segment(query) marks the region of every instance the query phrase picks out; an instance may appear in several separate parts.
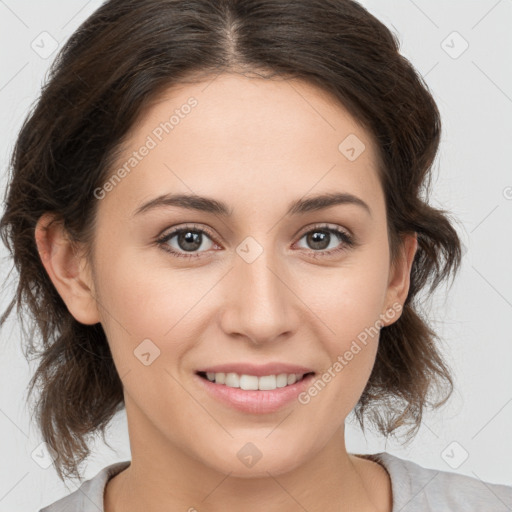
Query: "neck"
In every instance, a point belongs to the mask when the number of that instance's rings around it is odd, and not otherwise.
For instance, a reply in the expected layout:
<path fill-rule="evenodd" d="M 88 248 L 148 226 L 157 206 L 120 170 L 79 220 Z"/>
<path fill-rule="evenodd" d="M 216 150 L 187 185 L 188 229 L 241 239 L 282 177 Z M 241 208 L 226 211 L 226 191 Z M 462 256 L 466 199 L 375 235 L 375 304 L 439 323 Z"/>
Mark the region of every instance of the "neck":
<path fill-rule="evenodd" d="M 260 512 L 263 508 L 268 512 L 295 512 L 302 509 L 309 512 L 350 511 L 357 510 L 361 512 L 389 512 L 391 508 L 391 490 L 386 471 L 379 465 L 347 453 L 344 438 L 344 425 L 336 432 L 325 446 L 317 450 L 312 457 L 280 472 L 261 471 L 253 476 L 236 476 L 230 472 L 224 473 L 174 445 L 150 424 L 137 415 L 137 425 L 129 424 L 132 460 L 130 466 L 109 481 L 106 488 L 104 500 L 105 512 L 133 512 L 143 509 L 148 512 L 171 510 L 222 512 L 236 510 L 247 512 Z"/>

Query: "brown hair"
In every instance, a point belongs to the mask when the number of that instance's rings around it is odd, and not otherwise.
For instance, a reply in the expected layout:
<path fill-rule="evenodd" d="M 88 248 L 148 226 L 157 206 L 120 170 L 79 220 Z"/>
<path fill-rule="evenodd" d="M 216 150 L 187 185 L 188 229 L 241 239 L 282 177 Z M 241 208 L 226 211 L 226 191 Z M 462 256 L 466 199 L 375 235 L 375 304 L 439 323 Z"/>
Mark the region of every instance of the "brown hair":
<path fill-rule="evenodd" d="M 227 71 L 267 72 L 266 77 L 298 77 L 332 94 L 373 136 L 379 151 L 379 175 L 385 195 L 392 262 L 398 254 L 401 233 L 418 233 L 418 249 L 412 267 L 410 288 L 400 319 L 382 329 L 374 369 L 354 411 L 363 431 L 365 416 L 384 436 L 407 424 L 409 438 L 419 428 L 424 407 L 444 404 L 453 391 L 453 381 L 435 343 L 437 336 L 419 312 L 418 292 L 430 284 L 430 292 L 460 267 L 461 243 L 445 212 L 427 205 L 431 171 L 440 140 L 440 114 L 426 84 L 399 50 L 398 38 L 355 0 L 109 0 L 87 19 L 68 40 L 52 65 L 39 99 L 25 120 L 13 150 L 5 212 L 0 222 L 1 235 L 12 256 L 19 275 L 16 293 L 0 320 L 3 324 L 15 305 L 23 326 L 22 308 L 27 308 L 31 331 L 24 343 L 25 355 L 41 359 L 28 387 L 31 396 L 35 386 L 41 391 L 33 409 L 44 440 L 59 455 L 54 464 L 60 478 L 79 476 L 78 465 L 89 455 L 88 436 L 104 431 L 115 413 L 123 408 L 123 389 L 101 324 L 85 325 L 74 319 L 54 287 L 41 262 L 35 243 L 34 229 L 43 212 L 53 212 L 74 240 L 92 246 L 97 202 L 93 191 L 108 179 L 120 147 L 137 119 L 158 95 L 173 85 Z M 445 393 L 435 402 L 428 401 L 433 390 Z M 42 344 L 35 343 L 34 330 L 40 335 Z"/>

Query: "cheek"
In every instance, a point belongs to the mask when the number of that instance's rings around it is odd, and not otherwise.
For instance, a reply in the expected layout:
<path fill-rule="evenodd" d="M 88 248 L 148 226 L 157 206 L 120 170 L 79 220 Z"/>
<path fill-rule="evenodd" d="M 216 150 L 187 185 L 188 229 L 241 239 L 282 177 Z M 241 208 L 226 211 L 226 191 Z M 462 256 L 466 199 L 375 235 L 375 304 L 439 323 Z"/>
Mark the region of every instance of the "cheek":
<path fill-rule="evenodd" d="M 137 372 L 144 371 L 144 367 L 137 358 L 140 354 L 150 353 L 149 359 L 155 361 L 150 365 L 155 368 L 161 366 L 175 366 L 182 358 L 183 354 L 197 342 L 196 330 L 204 329 L 208 319 L 204 308 L 207 301 L 203 301 L 219 281 L 218 275 L 211 271 L 196 269 L 193 275 L 185 270 L 178 270 L 165 265 L 165 258 L 159 259 L 158 264 L 148 262 L 148 258 L 135 249 L 120 250 L 115 258 L 109 257 L 108 244 L 102 254 L 98 255 L 97 288 L 103 327 L 106 333 L 118 371 L 121 376 L 131 369 Z"/>
<path fill-rule="evenodd" d="M 359 259 L 347 260 L 347 264 L 325 273 L 319 272 L 312 274 L 302 282 L 299 294 L 311 311 L 306 321 L 310 325 L 316 325 L 319 329 L 316 334 L 329 358 L 330 364 L 319 377 L 320 383 L 316 387 L 325 399 L 321 399 L 318 404 L 320 408 L 330 406 L 346 414 L 355 406 L 367 382 L 374 364 L 379 341 L 379 332 L 385 301 L 388 278 L 387 258 L 376 256 L 382 252 L 376 250 L 373 254 L 362 255 Z M 329 414 L 328 408 L 324 412 L 327 418 Z"/>
<path fill-rule="evenodd" d="M 116 364 L 122 367 L 132 365 L 134 361 L 133 352 L 144 339 L 151 339 L 158 348 L 162 349 L 162 339 L 184 313 L 184 308 L 189 301 L 184 298 L 182 292 L 184 286 L 180 279 L 162 279 L 163 274 L 144 264 L 143 258 L 135 258 L 129 250 L 119 250 L 110 254 L 116 254 L 115 258 L 110 257 L 107 249 L 102 254 L 98 254 L 97 287 L 97 295 L 101 317 L 101 322 L 110 344 Z"/>
<path fill-rule="evenodd" d="M 318 315 L 315 324 L 319 324 L 319 319 L 324 326 L 324 336 L 320 339 L 325 339 L 325 333 L 329 341 L 329 350 L 330 354 L 343 350 L 345 346 L 367 328 L 374 326 L 384 310 L 388 279 L 388 268 L 387 259 L 381 256 L 380 250 L 362 252 L 356 256 L 347 259 L 345 263 L 335 268 L 329 269 L 313 270 L 307 274 L 302 273 L 301 279 L 295 281 L 300 284 L 298 294 L 311 311 Z"/>
<path fill-rule="evenodd" d="M 97 257 L 99 269 L 97 276 L 99 290 L 98 297 L 107 310 L 105 321 L 112 323 L 113 318 L 108 318 L 108 312 L 129 331 L 144 335 L 155 334 L 161 335 L 172 326 L 174 318 L 191 302 L 194 292 L 187 284 L 189 277 L 184 273 L 179 273 L 161 264 L 158 266 L 145 255 L 145 251 L 142 251 L 119 238 L 115 243 L 111 240 L 104 245 Z M 110 249 L 115 246 L 119 248 L 116 250 Z"/>

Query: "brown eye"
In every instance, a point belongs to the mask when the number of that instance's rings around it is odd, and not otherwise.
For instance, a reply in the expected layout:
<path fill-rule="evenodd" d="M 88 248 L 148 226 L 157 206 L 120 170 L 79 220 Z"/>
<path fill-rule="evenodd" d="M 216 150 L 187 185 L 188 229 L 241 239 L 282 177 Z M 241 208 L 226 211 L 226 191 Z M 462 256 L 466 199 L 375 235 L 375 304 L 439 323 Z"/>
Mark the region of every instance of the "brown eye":
<path fill-rule="evenodd" d="M 212 238 L 204 229 L 192 227 L 182 227 L 174 230 L 162 236 L 157 242 L 166 251 L 178 257 L 186 257 L 184 258 L 198 257 L 209 249 L 214 245 Z"/>
<path fill-rule="evenodd" d="M 347 233 L 339 229 L 326 226 L 319 226 L 303 234 L 300 240 L 305 239 L 306 244 L 308 249 L 312 252 L 314 257 L 325 255 L 328 256 L 341 251 L 346 250 L 354 245 L 353 238 Z"/>

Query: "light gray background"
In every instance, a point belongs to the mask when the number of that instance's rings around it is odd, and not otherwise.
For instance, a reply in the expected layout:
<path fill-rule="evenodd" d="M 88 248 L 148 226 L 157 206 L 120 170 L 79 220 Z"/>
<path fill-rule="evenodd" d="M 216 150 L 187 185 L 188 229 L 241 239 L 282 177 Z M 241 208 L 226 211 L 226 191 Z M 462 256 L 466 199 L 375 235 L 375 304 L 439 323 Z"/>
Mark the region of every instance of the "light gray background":
<path fill-rule="evenodd" d="M 459 219 L 458 230 L 467 249 L 460 274 L 451 290 L 438 290 L 430 316 L 443 341 L 443 350 L 455 374 L 456 391 L 447 407 L 425 416 L 422 429 L 410 445 L 402 448 L 398 442 L 387 442 L 369 433 L 365 438 L 352 422 L 347 422 L 347 447 L 351 453 L 387 451 L 425 466 L 465 474 L 491 482 L 512 485 L 512 337 L 510 326 L 512 315 L 512 166 L 510 160 L 512 141 L 512 76 L 510 58 L 512 51 L 512 0 L 366 0 L 361 3 L 399 35 L 404 54 L 425 78 L 440 108 L 443 120 L 443 140 L 435 170 L 434 205 L 450 210 Z M 24 117 L 37 97 L 47 69 L 56 53 L 44 58 L 31 48 L 32 41 L 49 49 L 47 32 L 61 45 L 87 16 L 100 5 L 102 1 L 0 0 L 0 183 L 3 195 L 9 155 Z M 33 367 L 28 365 L 20 351 L 18 324 L 13 317 L 1 331 L 0 348 L 0 511 L 33 511 L 74 490 L 77 485 L 61 483 L 51 465 L 45 470 L 36 463 L 40 438 L 25 406 L 25 389 Z M 112 424 L 108 438 L 115 451 L 98 442 L 85 470 L 86 479 L 92 477 L 105 465 L 130 458 L 125 418 L 123 413 Z M 0 249 L 0 279 L 4 279 L 11 266 L 3 245 Z M 5 305 L 8 297 L 1 297 L 1 306 Z"/>

